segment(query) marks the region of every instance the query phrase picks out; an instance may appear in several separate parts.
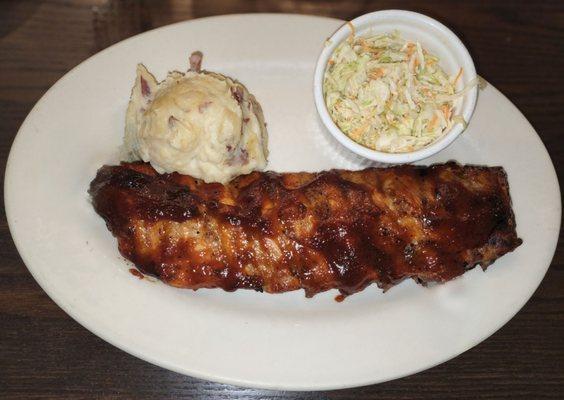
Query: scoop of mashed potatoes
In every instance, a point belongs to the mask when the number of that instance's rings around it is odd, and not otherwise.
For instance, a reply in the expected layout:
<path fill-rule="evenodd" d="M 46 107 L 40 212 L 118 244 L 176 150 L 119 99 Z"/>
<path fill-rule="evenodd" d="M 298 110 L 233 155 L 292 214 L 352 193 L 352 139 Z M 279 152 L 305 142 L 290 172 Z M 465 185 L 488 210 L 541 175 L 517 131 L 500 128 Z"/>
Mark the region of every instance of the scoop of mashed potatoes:
<path fill-rule="evenodd" d="M 173 71 L 160 84 L 142 64 L 138 65 L 136 79 L 127 111 L 124 142 L 125 158 L 129 160 L 142 160 L 149 163 L 160 173 L 178 172 L 202 179 L 207 182 L 227 182 L 236 176 L 265 168 L 268 154 L 267 143 L 267 133 L 261 106 L 243 84 L 217 73 L 200 71 L 201 53 L 197 52 L 190 57 L 191 69 L 185 73 Z"/>

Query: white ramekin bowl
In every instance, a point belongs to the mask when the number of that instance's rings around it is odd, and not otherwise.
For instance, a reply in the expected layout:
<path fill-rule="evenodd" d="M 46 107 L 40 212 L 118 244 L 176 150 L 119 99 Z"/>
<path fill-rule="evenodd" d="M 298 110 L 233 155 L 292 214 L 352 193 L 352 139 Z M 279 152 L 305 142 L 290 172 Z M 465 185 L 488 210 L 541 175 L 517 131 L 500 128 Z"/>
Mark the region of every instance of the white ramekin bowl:
<path fill-rule="evenodd" d="M 467 49 L 456 35 L 448 28 L 434 19 L 418 13 L 400 10 L 384 10 L 363 15 L 351 21 L 357 35 L 374 35 L 391 32 L 397 29 L 405 39 L 420 42 L 421 46 L 440 58 L 440 65 L 447 74 L 454 75 L 462 66 L 463 70 L 462 78 L 457 84 L 457 90 L 461 90 L 466 85 L 477 77 L 473 61 Z M 438 139 L 425 147 L 411 152 L 399 153 L 390 153 L 372 150 L 354 141 L 344 134 L 334 122 L 328 112 L 324 98 L 323 83 L 327 63 L 337 46 L 351 34 L 351 29 L 348 23 L 344 23 L 326 42 L 318 59 L 314 75 L 314 99 L 320 118 L 329 131 L 340 143 L 353 152 L 368 159 L 388 164 L 407 163 L 430 157 L 448 146 L 465 130 L 461 124 L 456 124 Z M 475 107 L 477 99 L 478 88 L 475 86 L 454 102 L 454 114 L 463 116 L 464 120 L 469 122 Z"/>

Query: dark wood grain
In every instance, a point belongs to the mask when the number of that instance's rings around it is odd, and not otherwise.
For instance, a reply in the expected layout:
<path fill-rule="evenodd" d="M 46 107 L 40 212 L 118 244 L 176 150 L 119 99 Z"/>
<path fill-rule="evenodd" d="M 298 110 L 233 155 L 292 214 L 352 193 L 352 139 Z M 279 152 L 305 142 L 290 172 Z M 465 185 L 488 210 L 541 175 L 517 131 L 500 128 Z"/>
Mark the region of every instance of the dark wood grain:
<path fill-rule="evenodd" d="M 149 399 L 161 398 L 204 399 L 260 399 L 273 398 L 296 399 L 520 399 L 558 399 L 564 396 L 564 243 L 560 240 L 553 262 L 542 284 L 528 304 L 503 328 L 484 342 L 457 358 L 423 373 L 379 385 L 341 391 L 304 393 L 278 392 L 247 389 L 197 380 L 150 365 L 107 344 L 77 324 L 53 303 L 35 282 L 23 264 L 11 239 L 2 203 L 0 226 L 0 399 Z M 385 8 L 400 8 L 420 11 L 443 21 L 461 36 L 475 58 L 479 72 L 512 100 L 533 124 L 547 147 L 561 179 L 564 171 L 564 78 L 564 1 L 453 1 L 439 0 L 417 1 L 298 1 L 286 0 L 244 1 L 168 1 L 98 0 L 4 1 L 0 3 L 0 164 L 3 172 L 12 141 L 21 123 L 34 104 L 49 87 L 75 65 L 96 52 L 131 35 L 176 21 L 218 14 L 250 12 L 288 12 L 323 15 L 349 19 L 366 12 Z"/>

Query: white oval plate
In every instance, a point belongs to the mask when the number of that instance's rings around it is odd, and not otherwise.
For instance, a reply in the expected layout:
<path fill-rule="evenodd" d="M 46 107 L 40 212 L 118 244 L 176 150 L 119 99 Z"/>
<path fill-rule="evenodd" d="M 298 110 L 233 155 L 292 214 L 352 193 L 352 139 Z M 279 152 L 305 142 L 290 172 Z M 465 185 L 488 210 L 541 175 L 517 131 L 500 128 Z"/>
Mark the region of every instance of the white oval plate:
<path fill-rule="evenodd" d="M 454 144 L 427 163 L 455 160 L 464 163 L 504 166 L 508 173 L 518 232 L 525 242 L 516 251 L 501 258 L 485 273 L 478 268 L 447 284 L 427 289 L 407 281 L 384 294 L 374 285 L 338 304 L 332 291 L 306 300 L 302 291 L 276 295 L 242 291 L 228 293 L 218 290 L 182 291 L 148 279 L 138 280 L 127 271 L 131 267 L 118 253 L 116 242 L 90 204 L 86 190 L 100 165 L 115 162 L 123 131 L 124 115 L 137 64 L 140 60 L 161 79 L 169 69 L 186 69 L 189 52 L 198 49 L 205 53 L 204 67 L 236 77 L 246 84 L 263 105 L 270 134 L 270 169 L 278 171 L 320 170 L 330 168 L 359 168 L 365 165 L 338 146 L 322 128 L 315 110 L 312 92 L 314 66 L 324 40 L 343 22 L 331 19 L 284 15 L 240 15 L 203 19 L 173 25 L 142 34 L 104 50 L 72 70 L 48 91 L 25 120 L 14 142 L 8 162 L 5 183 L 5 204 L 11 233 L 24 262 L 40 285 L 61 308 L 92 332 L 129 353 L 163 367 L 200 378 L 251 387 L 304 390 L 344 388 L 380 382 L 411 374 L 445 361 L 471 348 L 501 327 L 524 305 L 541 281 L 551 261 L 558 237 L 561 209 L 559 189 L 553 165 L 535 130 L 512 104 L 491 85 L 482 91 L 470 127 Z"/>

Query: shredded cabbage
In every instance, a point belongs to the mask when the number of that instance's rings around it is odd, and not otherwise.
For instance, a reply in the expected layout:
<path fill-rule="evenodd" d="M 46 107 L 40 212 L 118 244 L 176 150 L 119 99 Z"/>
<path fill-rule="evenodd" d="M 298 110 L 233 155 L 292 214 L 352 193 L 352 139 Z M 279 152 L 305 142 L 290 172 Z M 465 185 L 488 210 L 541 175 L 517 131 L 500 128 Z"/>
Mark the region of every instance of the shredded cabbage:
<path fill-rule="evenodd" d="M 353 140 L 371 149 L 393 153 L 409 152 L 423 147 L 433 142 L 456 123 L 467 124 L 462 117 L 453 115 L 454 101 L 476 85 L 478 81 L 469 83 L 462 91 L 456 92 L 455 87 L 462 74 L 462 68 L 451 78 L 439 67 L 439 59 L 422 48 L 419 43 L 404 40 L 397 31 L 389 34 L 383 34 L 371 37 L 351 36 L 337 47 L 329 61 L 324 80 L 324 94 L 327 107 L 332 118 L 340 129 Z"/>

